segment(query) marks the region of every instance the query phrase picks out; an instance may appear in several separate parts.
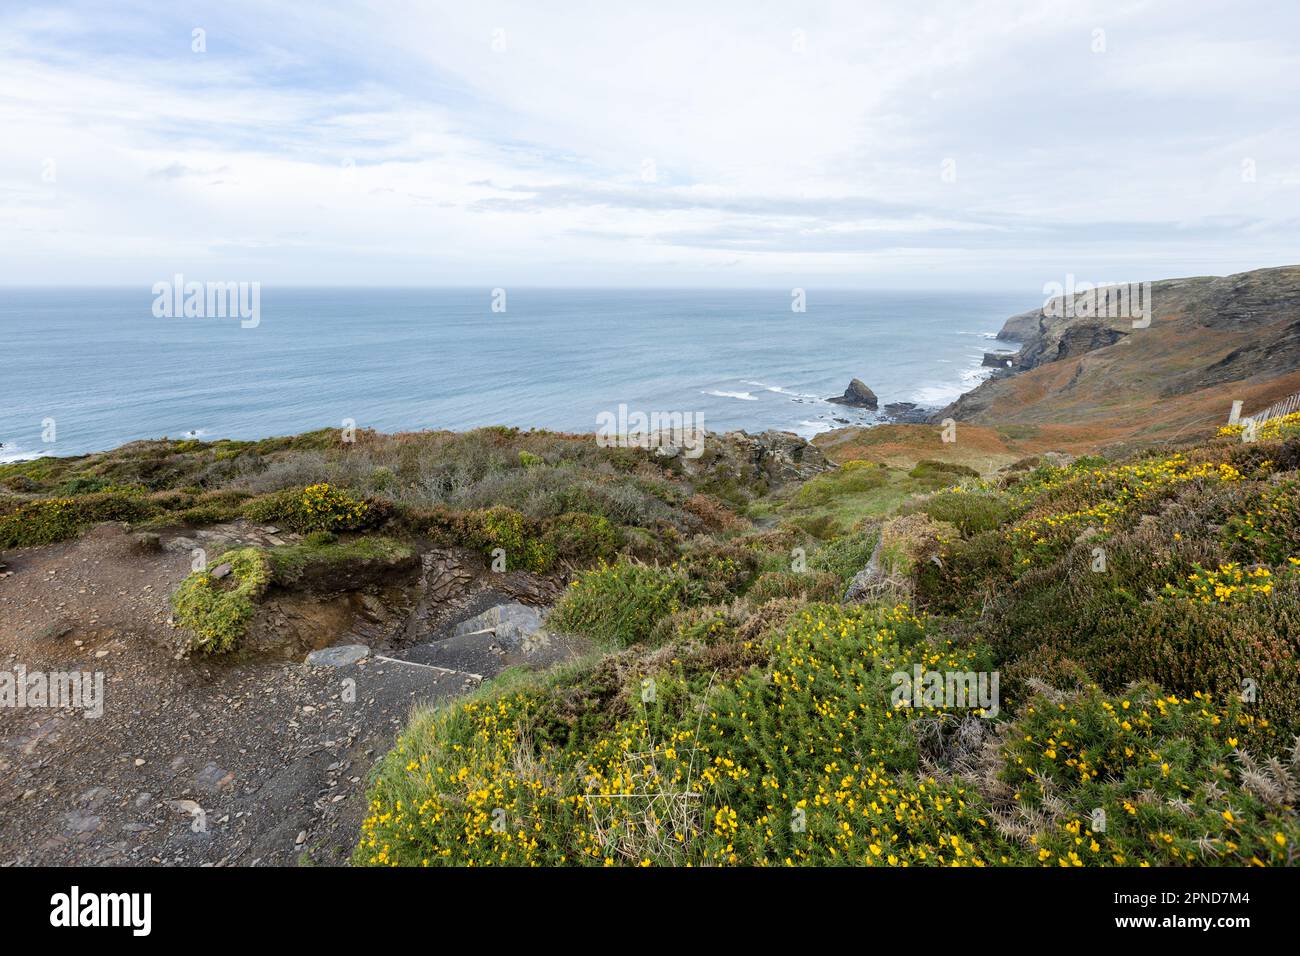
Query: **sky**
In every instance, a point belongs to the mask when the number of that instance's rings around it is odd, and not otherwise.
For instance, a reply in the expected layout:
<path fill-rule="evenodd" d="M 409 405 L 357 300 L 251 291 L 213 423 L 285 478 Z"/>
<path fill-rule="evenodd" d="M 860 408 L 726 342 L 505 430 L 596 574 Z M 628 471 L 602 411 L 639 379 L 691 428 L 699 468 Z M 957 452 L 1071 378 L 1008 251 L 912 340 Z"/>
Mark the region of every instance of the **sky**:
<path fill-rule="evenodd" d="M 1300 262 L 1300 2 L 1164 2 L 726 2 L 322 2 L 316 3 L 0 2 L 0 285 L 149 284 L 181 272 L 189 280 L 293 285 L 962 288 L 1016 290 L 1055 281 L 1125 281 L 1234 272 Z"/>

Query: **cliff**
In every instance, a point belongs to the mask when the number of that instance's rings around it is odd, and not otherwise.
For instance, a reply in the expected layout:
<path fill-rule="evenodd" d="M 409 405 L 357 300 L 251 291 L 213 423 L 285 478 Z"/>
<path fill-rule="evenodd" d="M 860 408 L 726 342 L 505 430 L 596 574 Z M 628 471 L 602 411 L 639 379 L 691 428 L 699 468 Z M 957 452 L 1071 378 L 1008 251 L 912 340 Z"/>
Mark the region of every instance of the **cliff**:
<path fill-rule="evenodd" d="M 1161 441 L 1206 434 L 1227 420 L 1233 401 L 1242 400 L 1246 414 L 1300 389 L 1300 266 L 1286 266 L 1226 276 L 1160 280 L 1149 283 L 1149 297 L 1134 296 L 1149 308 L 1149 325 L 1140 314 L 1089 313 L 1085 295 L 1064 296 L 1044 306 L 1009 318 L 997 338 L 1022 344 L 1009 367 L 936 414 L 933 418 L 1006 426 L 1070 426 L 1087 430 L 1101 445 Z"/>

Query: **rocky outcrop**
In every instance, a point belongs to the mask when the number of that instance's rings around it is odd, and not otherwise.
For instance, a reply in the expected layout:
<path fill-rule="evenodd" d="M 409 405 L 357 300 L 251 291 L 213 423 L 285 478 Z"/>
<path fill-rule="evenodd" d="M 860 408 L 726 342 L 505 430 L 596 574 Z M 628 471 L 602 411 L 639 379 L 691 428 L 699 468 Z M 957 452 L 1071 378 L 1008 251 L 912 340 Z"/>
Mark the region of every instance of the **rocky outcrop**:
<path fill-rule="evenodd" d="M 1015 362 L 1016 353 L 1008 352 L 985 352 L 981 363 L 983 367 L 1006 369 L 1012 368 Z"/>
<path fill-rule="evenodd" d="M 825 400 L 831 403 L 875 410 L 878 405 L 878 399 L 874 392 L 859 379 L 854 378 L 841 396 L 831 397 Z"/>
<path fill-rule="evenodd" d="M 1041 309 L 1036 309 L 1013 316 L 1007 319 L 1002 328 L 997 334 L 996 338 L 1001 341 L 1024 342 L 1039 332 L 1042 315 Z"/>
<path fill-rule="evenodd" d="M 883 408 L 883 412 L 892 422 L 904 424 L 913 423 L 923 423 L 928 419 L 929 411 L 913 402 L 898 402 L 886 404 Z"/>
<path fill-rule="evenodd" d="M 697 458 L 679 457 L 682 473 L 690 479 L 713 474 L 726 474 L 747 483 L 759 481 L 773 488 L 792 482 L 805 480 L 834 467 L 820 450 L 805 439 L 791 432 L 770 430 L 755 434 L 739 431 L 708 435 L 702 455 Z"/>
<path fill-rule="evenodd" d="M 1130 440 L 1141 442 L 1202 434 L 1225 421 L 1233 401 L 1240 400 L 1248 407 L 1262 407 L 1300 388 L 1300 265 L 1222 276 L 1152 281 L 1124 315 L 1099 293 L 1093 310 L 1083 294 L 1008 319 L 997 338 L 1022 343 L 1008 365 L 997 351 L 985 356 L 984 365 L 1000 369 L 991 378 L 929 418 L 936 423 L 948 418 L 984 424 L 1089 426 L 1098 440 L 1118 451 Z"/>

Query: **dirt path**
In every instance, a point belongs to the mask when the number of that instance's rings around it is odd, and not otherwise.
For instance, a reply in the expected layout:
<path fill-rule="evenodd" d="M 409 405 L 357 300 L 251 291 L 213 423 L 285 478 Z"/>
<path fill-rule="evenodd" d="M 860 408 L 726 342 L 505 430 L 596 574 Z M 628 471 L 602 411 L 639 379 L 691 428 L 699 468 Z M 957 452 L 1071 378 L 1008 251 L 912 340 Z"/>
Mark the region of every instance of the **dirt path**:
<path fill-rule="evenodd" d="M 357 614 L 330 643 L 369 645 L 370 656 L 341 666 L 307 666 L 299 653 L 292 660 L 256 660 L 225 664 L 177 657 L 182 634 L 170 624 L 169 594 L 191 569 L 186 548 L 144 551 L 120 527 L 106 525 L 78 541 L 3 555 L 11 575 L 0 579 L 0 673 L 103 672 L 103 716 L 87 719 L 80 710 L 0 706 L 0 864 L 121 864 L 238 865 L 346 862 L 365 808 L 364 783 L 371 766 L 389 747 L 415 704 L 444 701 L 468 692 L 510 662 L 538 663 L 570 657 L 584 650 L 561 639 L 519 657 L 487 630 L 449 640 L 455 624 L 503 601 L 547 598 L 550 583 L 474 570 L 449 576 L 425 555 L 424 572 L 393 614 Z"/>

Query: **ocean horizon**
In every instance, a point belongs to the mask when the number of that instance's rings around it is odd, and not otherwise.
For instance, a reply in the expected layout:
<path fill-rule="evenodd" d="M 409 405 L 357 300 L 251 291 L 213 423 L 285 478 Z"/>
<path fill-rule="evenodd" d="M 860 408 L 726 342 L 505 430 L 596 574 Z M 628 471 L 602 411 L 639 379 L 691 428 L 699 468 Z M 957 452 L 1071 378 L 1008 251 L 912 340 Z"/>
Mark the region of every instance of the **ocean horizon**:
<path fill-rule="evenodd" d="M 804 312 L 793 311 L 791 290 L 554 288 L 260 288 L 256 322 L 229 317 L 160 317 L 149 287 L 48 288 L 0 288 L 0 335 L 7 344 L 0 409 L 0 462 L 106 450 L 134 440 L 162 438 L 255 439 L 353 423 L 387 432 L 503 425 L 583 433 L 596 431 L 598 416 L 622 406 L 648 413 L 692 413 L 709 431 L 785 429 L 806 437 L 847 424 L 875 425 L 882 415 L 825 402 L 860 377 L 880 400 L 939 408 L 973 387 L 990 373 L 980 362 L 1005 318 L 1034 306 L 1034 293 L 877 291 L 809 288 Z"/>

